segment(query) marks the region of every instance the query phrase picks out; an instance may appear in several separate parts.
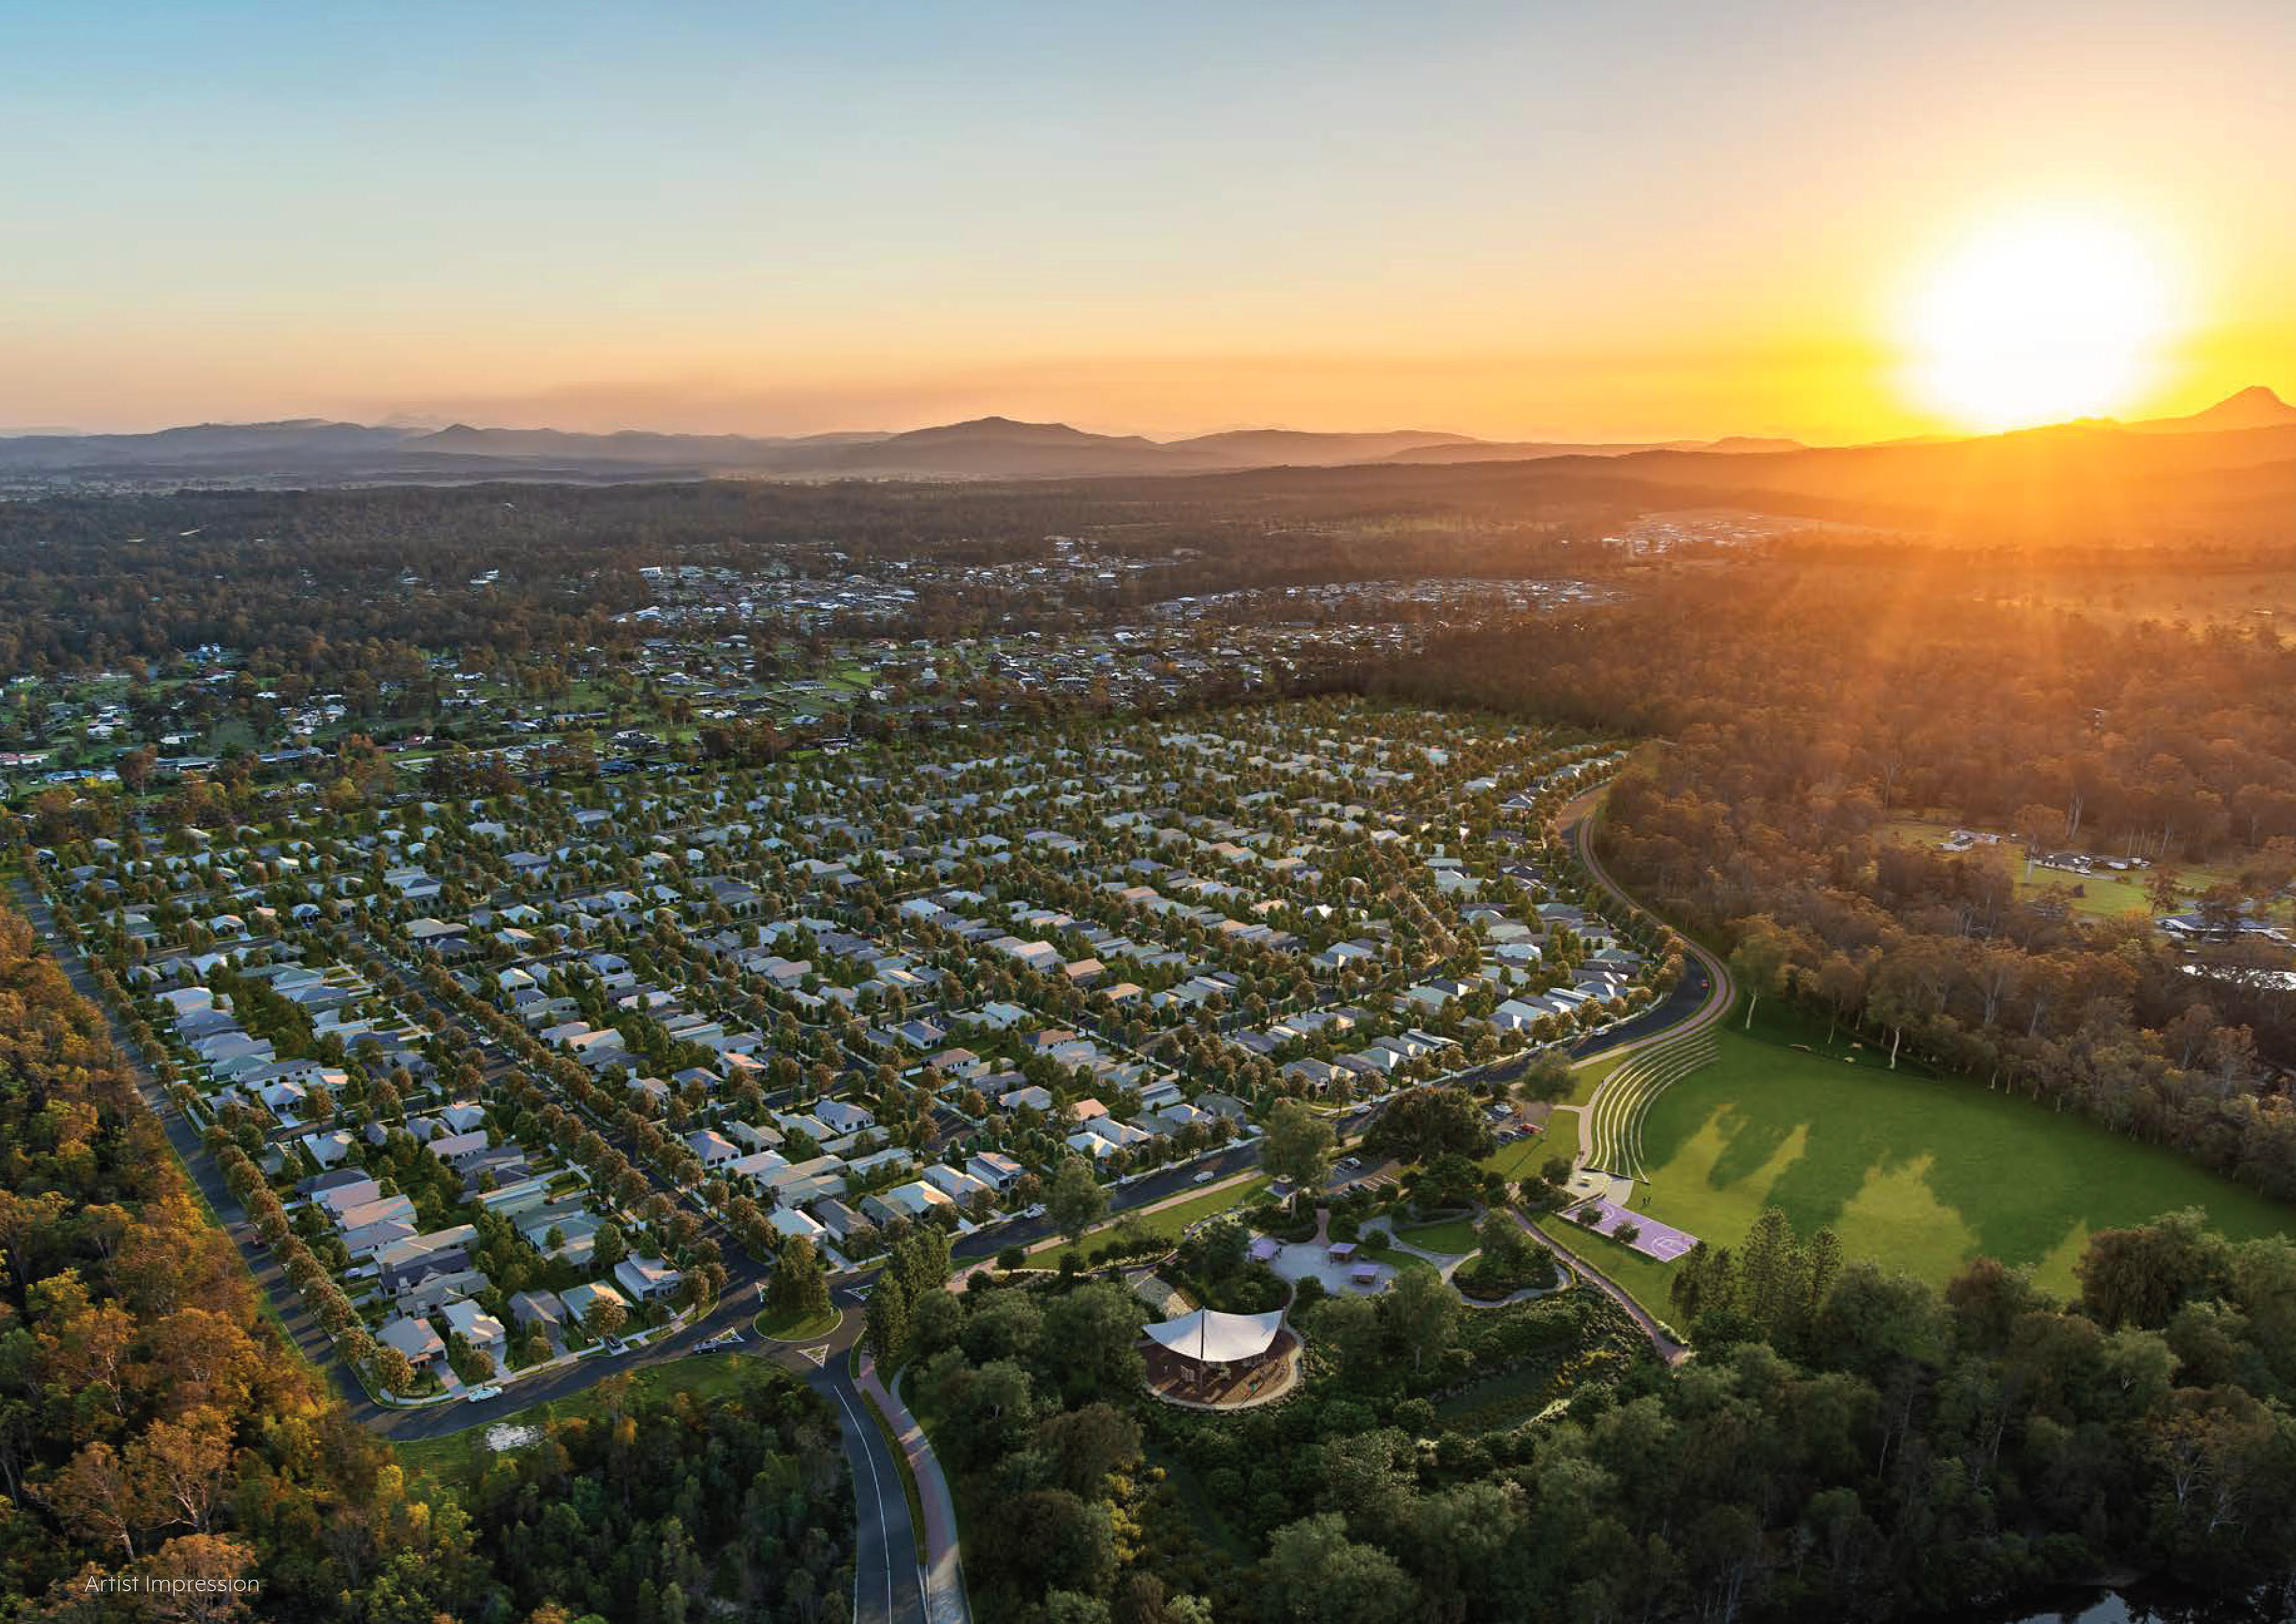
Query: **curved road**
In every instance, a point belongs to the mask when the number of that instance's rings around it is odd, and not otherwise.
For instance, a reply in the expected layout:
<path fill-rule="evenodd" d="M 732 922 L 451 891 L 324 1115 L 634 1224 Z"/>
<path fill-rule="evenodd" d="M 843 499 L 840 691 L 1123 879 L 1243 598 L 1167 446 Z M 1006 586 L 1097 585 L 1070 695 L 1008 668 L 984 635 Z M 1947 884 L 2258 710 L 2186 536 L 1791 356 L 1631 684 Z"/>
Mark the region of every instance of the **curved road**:
<path fill-rule="evenodd" d="M 1676 931 L 1686 959 L 1685 974 L 1664 1000 L 1613 1030 L 1581 1043 L 1571 1053 L 1575 1061 L 1610 1052 L 1650 1046 L 1659 1040 L 1681 1036 L 1718 1024 L 1734 1005 L 1736 988 L 1726 962 L 1702 946 Z M 1596 882 L 1624 907 L 1665 924 L 1613 880 L 1595 854 L 1592 835 L 1595 806 L 1604 792 L 1600 785 L 1566 805 L 1557 820 L 1564 823 L 1563 835 Z"/>

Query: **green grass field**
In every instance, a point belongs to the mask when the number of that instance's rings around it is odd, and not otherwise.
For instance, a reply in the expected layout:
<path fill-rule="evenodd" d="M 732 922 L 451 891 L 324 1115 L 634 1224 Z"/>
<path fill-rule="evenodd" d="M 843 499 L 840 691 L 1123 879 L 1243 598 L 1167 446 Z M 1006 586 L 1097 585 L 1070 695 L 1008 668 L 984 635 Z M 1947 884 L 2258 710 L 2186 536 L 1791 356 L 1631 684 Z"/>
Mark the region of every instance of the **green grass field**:
<path fill-rule="evenodd" d="M 1493 1155 L 1483 1159 L 1479 1165 L 1496 1171 L 1512 1185 L 1533 1174 L 1552 1156 L 1560 1156 L 1568 1161 L 1577 1151 L 1578 1130 L 1578 1112 L 1571 1107 L 1556 1107 L 1543 1134 L 1531 1135 L 1499 1148 Z"/>
<path fill-rule="evenodd" d="M 1133 1226 L 1139 1231 L 1172 1238 L 1200 1219 L 1246 1204 L 1272 1181 L 1265 1174 L 1255 1174 L 1234 1185 L 1223 1186 L 1160 1210 L 1138 1214 L 1133 1220 Z M 1068 1248 L 1066 1239 L 1056 1236 L 1030 1247 L 1030 1256 L 1058 1252 Z M 1115 1226 L 1105 1224 L 1085 1236 L 1084 1248 L 1088 1252 L 1096 1237 Z"/>
<path fill-rule="evenodd" d="M 1734 1245 L 1766 1206 L 1780 1206 L 1802 1230 L 1831 1224 L 1849 1258 L 1865 1257 L 1939 1282 L 1980 1251 L 2033 1270 L 2038 1283 L 2060 1295 L 2073 1290 L 2072 1267 L 2090 1234 L 2190 1206 L 2205 1208 L 2215 1228 L 2235 1238 L 2296 1233 L 2296 1210 L 2224 1181 L 2169 1152 L 2122 1139 L 2082 1119 L 1963 1079 L 1889 1073 L 1876 1051 L 1850 1064 L 1740 1033 L 1732 1022 L 1719 1035 L 1719 1060 L 1673 1086 L 1653 1103 L 1643 1131 L 1650 1182 L 1639 1188 L 1635 1206 L 1705 1239 Z M 1651 1302 L 1640 1280 L 1620 1280 L 1660 1314 L 1664 1298 Z"/>
<path fill-rule="evenodd" d="M 795 1381 L 768 1360 L 718 1352 L 632 1370 L 633 1398 L 643 1393 L 686 1391 L 708 1400 L 729 1397 L 739 1390 L 745 1379 Z M 488 1427 L 506 1422 L 531 1423 L 535 1417 L 524 1411 L 512 1416 L 490 1415 L 480 1424 L 442 1437 L 392 1442 L 392 1449 L 411 1483 L 422 1478 L 447 1484 L 474 1482 L 488 1454 L 483 1438 Z M 550 1415 L 558 1419 L 588 1416 L 601 1412 L 595 1387 L 550 1406 Z"/>
<path fill-rule="evenodd" d="M 833 1308 L 828 1313 L 813 1315 L 794 1314 L 788 1310 L 770 1308 L 758 1313 L 752 1321 L 753 1329 L 760 1335 L 775 1341 L 800 1342 L 816 1341 L 830 1334 L 841 1322 L 842 1311 Z"/>
<path fill-rule="evenodd" d="M 1559 1107 L 1583 1108 L 1591 1099 L 1597 1086 L 1630 1057 L 1628 1051 L 1612 1051 L 1592 1058 L 1576 1069 L 1576 1086 L 1568 1099 L 1559 1103 Z"/>
<path fill-rule="evenodd" d="M 1454 1219 L 1402 1228 L 1397 1231 L 1398 1238 L 1423 1251 L 1451 1256 L 1464 1256 L 1478 1251 L 1480 1243 L 1473 1225 L 1465 1218 Z"/>

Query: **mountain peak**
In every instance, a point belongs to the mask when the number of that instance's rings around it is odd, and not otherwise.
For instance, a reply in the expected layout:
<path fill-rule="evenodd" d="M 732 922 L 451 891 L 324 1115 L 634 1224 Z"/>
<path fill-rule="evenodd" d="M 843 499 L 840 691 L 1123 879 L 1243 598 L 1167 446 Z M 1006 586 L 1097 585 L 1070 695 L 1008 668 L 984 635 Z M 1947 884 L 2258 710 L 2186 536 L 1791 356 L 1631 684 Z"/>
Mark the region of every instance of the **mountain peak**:
<path fill-rule="evenodd" d="M 2270 387 L 2251 384 L 2198 413 L 2180 417 L 2152 420 L 2129 425 L 2133 429 L 2153 432 L 2211 432 L 2281 427 L 2296 423 L 2296 407 L 2287 404 Z"/>

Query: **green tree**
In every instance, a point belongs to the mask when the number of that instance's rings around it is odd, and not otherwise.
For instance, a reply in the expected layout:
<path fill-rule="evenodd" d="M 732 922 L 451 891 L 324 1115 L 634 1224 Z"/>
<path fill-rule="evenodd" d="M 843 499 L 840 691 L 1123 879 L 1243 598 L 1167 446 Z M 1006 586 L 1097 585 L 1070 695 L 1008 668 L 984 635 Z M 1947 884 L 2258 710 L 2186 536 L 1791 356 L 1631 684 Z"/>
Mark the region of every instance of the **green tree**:
<path fill-rule="evenodd" d="M 1057 1231 L 1073 1245 L 1107 1210 L 1107 1196 L 1086 1160 L 1073 1154 L 1063 1159 L 1056 1169 L 1046 1197 L 1046 1208 Z"/>
<path fill-rule="evenodd" d="M 1472 1160 L 1489 1155 L 1494 1144 L 1491 1130 L 1473 1096 L 1457 1087 L 1414 1088 L 1388 1103 L 1365 1138 L 1365 1146 L 1372 1152 L 1408 1163 L 1425 1163 L 1448 1152 Z"/>
<path fill-rule="evenodd" d="M 767 1290 L 770 1305 L 790 1316 L 808 1318 L 826 1316 L 832 1308 L 824 1265 L 809 1238 L 800 1235 L 787 1238 L 778 1251 Z"/>
<path fill-rule="evenodd" d="M 1729 964 L 1734 977 L 1747 997 L 1746 1028 L 1750 1026 L 1759 999 L 1777 990 L 1791 958 L 1792 944 L 1788 935 L 1766 915 L 1758 915 L 1740 922 L 1738 941 L 1729 954 Z"/>
<path fill-rule="evenodd" d="M 881 1271 L 867 1300 L 865 1336 L 870 1350 L 880 1367 L 889 1368 L 909 1337 L 911 1318 L 909 1292 L 900 1280 L 890 1269 Z"/>
<path fill-rule="evenodd" d="M 1262 1567 L 1268 1612 L 1275 1617 L 1311 1624 L 1403 1624 L 1420 1616 L 1418 1589 L 1398 1564 L 1378 1547 L 1349 1540 L 1342 1517 L 1328 1511 L 1286 1525 L 1275 1532 Z"/>
<path fill-rule="evenodd" d="M 593 1296 L 585 1309 L 583 1316 L 586 1328 L 595 1337 L 608 1340 L 619 1333 L 628 1321 L 628 1311 L 624 1304 L 613 1297 L 600 1293 Z"/>
<path fill-rule="evenodd" d="M 1279 1101 L 1267 1118 L 1261 1146 L 1261 1164 L 1275 1177 L 1289 1181 L 1296 1190 L 1312 1196 L 1321 1191 L 1328 1176 L 1336 1142 L 1331 1123 L 1300 1101 Z"/>
<path fill-rule="evenodd" d="M 1459 1300 L 1448 1284 L 1431 1267 L 1402 1269 L 1388 1292 L 1383 1317 L 1390 1331 L 1411 1354 L 1414 1372 L 1423 1369 L 1429 1356 L 1439 1356 L 1449 1345 L 1460 1309 Z"/>
<path fill-rule="evenodd" d="M 1576 1087 L 1576 1075 L 1567 1058 L 1559 1051 L 1547 1049 L 1534 1056 L 1513 1086 L 1512 1094 L 1522 1104 L 1557 1103 L 1569 1098 Z"/>

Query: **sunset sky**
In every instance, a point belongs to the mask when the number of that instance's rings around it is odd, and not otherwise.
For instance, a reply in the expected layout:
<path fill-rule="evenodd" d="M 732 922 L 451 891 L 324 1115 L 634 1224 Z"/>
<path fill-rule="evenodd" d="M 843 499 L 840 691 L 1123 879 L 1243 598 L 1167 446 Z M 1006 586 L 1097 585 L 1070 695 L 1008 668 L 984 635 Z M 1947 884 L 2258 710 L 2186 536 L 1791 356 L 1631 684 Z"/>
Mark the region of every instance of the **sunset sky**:
<path fill-rule="evenodd" d="M 1315 428 L 1429 427 L 1506 437 L 1633 438 L 1747 431 L 1833 441 L 2013 421 L 2029 396 L 2011 391 L 1993 414 L 1942 405 L 1915 350 L 1965 244 L 2069 217 L 2134 245 L 2148 324 L 2110 408 L 2125 416 L 2193 409 L 2249 382 L 2296 390 L 2296 7 L 2276 0 L 2151 4 L 404 4 L 381 7 L 173 1 L 0 9 L 1 425 L 129 430 L 202 419 L 417 414 L 496 423 L 787 432 L 911 426 L 990 412 L 1161 435 L 1263 422 Z"/>

